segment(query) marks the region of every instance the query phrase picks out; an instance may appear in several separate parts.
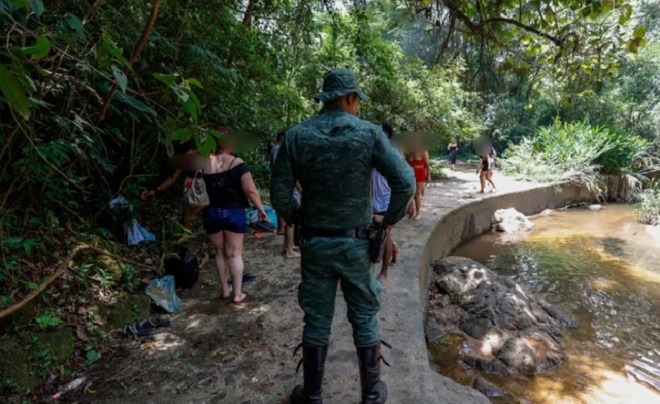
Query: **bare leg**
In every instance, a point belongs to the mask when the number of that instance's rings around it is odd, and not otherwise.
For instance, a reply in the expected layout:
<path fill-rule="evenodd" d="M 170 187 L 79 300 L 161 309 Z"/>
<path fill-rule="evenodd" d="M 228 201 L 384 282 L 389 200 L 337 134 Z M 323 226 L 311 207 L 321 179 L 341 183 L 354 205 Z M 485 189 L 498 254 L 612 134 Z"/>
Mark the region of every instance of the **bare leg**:
<path fill-rule="evenodd" d="M 285 234 L 285 224 L 284 220 L 280 217 L 278 215 L 278 223 L 277 234 L 280 235 Z"/>
<path fill-rule="evenodd" d="M 488 172 L 487 180 L 492 186 L 494 192 L 496 189 L 496 187 L 493 181 L 492 182 L 492 177 L 493 175 L 492 170 Z"/>
<path fill-rule="evenodd" d="M 419 220 L 421 218 L 419 218 L 421 211 L 421 198 L 425 187 L 425 183 L 423 182 L 419 182 L 416 184 L 415 203 L 416 213 L 415 220 Z"/>
<path fill-rule="evenodd" d="M 481 189 L 480 193 L 484 193 L 485 191 L 486 179 L 487 173 L 483 171 L 481 171 L 480 176 Z"/>
<path fill-rule="evenodd" d="M 297 258 L 301 256 L 299 251 L 297 249 L 294 244 L 294 226 L 289 225 L 285 225 L 284 244 L 284 253 L 287 258 Z"/>
<path fill-rule="evenodd" d="M 191 225 L 193 213 L 184 207 L 183 222 L 183 226 L 185 227 L 186 231 L 190 231 L 191 229 Z M 177 240 L 177 243 L 182 243 L 188 240 L 188 235 L 184 234 L 182 237 Z"/>
<path fill-rule="evenodd" d="M 221 231 L 208 236 L 215 250 L 215 260 L 221 287 L 221 294 L 223 298 L 227 298 L 230 296 L 232 289 L 228 283 L 228 269 L 227 260 L 225 256 L 225 250 L 223 232 Z"/>
<path fill-rule="evenodd" d="M 229 264 L 229 269 L 232 275 L 234 295 L 233 300 L 234 303 L 239 303 L 245 299 L 246 295 L 242 291 L 242 280 L 244 269 L 244 264 L 242 256 L 244 236 L 242 233 L 235 233 L 227 231 L 223 231 L 224 241 L 224 252 Z"/>

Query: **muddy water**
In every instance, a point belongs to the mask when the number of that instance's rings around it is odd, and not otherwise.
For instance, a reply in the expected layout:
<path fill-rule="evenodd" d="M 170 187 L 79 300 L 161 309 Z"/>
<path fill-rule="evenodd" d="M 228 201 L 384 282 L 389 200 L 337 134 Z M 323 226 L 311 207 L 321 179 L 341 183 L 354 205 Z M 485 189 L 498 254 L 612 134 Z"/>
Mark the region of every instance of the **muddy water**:
<path fill-rule="evenodd" d="M 457 249 L 453 254 L 474 259 L 526 286 L 530 290 L 575 316 L 580 322 L 579 329 L 567 331 L 564 343 L 569 359 L 558 369 L 541 375 L 500 377 L 480 375 L 509 393 L 506 397 L 492 398 L 494 402 L 571 403 L 660 403 L 660 229 L 636 223 L 632 207 L 611 205 L 598 212 L 580 209 L 553 213 L 549 216 L 533 218 L 534 230 L 527 235 L 515 237 L 498 234 L 487 234 Z M 429 345 L 437 370 L 461 383 L 470 384 L 478 374 L 460 366 L 460 351 L 470 350 L 460 337 L 452 336 Z"/>

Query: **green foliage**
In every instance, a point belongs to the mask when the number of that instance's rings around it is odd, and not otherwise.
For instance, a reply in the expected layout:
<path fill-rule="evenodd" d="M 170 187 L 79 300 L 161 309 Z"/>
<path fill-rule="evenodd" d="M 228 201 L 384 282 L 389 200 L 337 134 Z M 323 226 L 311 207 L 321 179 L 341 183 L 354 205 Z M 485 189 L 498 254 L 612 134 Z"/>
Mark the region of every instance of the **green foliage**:
<path fill-rule="evenodd" d="M 540 182 L 572 182 L 584 185 L 599 195 L 602 191 L 600 177 L 603 173 L 621 173 L 635 165 L 647 149 L 647 141 L 624 132 L 615 131 L 603 126 L 592 126 L 586 122 L 566 123 L 556 121 L 554 125 L 539 129 L 532 138 L 525 138 L 517 145 L 513 145 L 505 152 L 505 158 L 502 162 L 505 172 L 520 178 Z"/>
<path fill-rule="evenodd" d="M 444 171 L 443 161 L 438 159 L 430 159 L 429 163 L 430 167 L 431 177 L 434 181 L 445 176 Z"/>
<path fill-rule="evenodd" d="M 98 352 L 94 350 L 90 350 L 89 352 L 88 350 L 85 356 L 87 363 L 90 364 L 95 362 L 101 359 L 101 354 Z"/>
<path fill-rule="evenodd" d="M 660 184 L 656 181 L 651 181 L 647 188 L 641 191 L 638 195 L 637 213 L 640 221 L 643 223 L 651 225 L 660 225 Z"/>
<path fill-rule="evenodd" d="M 37 323 L 39 327 L 43 329 L 56 326 L 62 324 L 61 318 L 54 314 L 52 310 L 48 309 L 46 311 L 35 318 L 35 322 Z"/>

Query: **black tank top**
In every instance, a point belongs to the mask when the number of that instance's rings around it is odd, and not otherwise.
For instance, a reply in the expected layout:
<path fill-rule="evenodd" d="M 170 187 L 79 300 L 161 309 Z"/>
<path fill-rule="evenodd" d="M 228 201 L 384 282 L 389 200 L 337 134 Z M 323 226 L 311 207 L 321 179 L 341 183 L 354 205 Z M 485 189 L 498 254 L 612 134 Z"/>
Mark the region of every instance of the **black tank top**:
<path fill-rule="evenodd" d="M 243 162 L 233 167 L 231 165 L 234 161 L 232 159 L 229 170 L 220 173 L 210 174 L 204 174 L 203 177 L 205 182 L 210 203 L 209 207 L 216 208 L 244 208 L 248 206 L 248 202 L 247 197 L 243 191 L 241 183 L 241 177 L 250 171 Z"/>

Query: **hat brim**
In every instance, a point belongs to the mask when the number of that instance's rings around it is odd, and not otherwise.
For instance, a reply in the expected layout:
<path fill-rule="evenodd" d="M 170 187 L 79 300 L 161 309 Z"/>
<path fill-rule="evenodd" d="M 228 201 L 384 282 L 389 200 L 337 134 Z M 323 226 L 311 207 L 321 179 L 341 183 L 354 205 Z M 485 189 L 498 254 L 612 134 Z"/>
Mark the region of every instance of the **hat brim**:
<path fill-rule="evenodd" d="M 368 101 L 370 98 L 363 92 L 359 89 L 341 89 L 343 90 L 338 90 L 330 92 L 322 92 L 316 95 L 314 98 L 316 101 L 327 102 L 331 101 L 339 97 L 354 93 L 358 95 L 361 100 Z"/>

